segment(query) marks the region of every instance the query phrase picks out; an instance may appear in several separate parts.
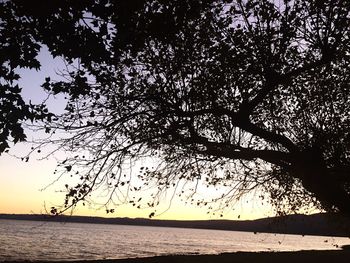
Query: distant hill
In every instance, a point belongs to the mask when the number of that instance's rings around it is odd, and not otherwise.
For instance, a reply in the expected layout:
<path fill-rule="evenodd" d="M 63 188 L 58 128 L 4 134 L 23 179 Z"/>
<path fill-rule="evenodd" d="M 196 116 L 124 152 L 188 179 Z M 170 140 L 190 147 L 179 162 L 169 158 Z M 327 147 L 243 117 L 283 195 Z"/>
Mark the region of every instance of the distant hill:
<path fill-rule="evenodd" d="M 162 227 L 174 227 L 189 228 L 206 229 L 225 230 L 240 231 L 290 234 L 313 235 L 336 236 L 350 237 L 350 219 L 331 214 L 296 215 L 290 215 L 282 217 L 265 218 L 261 219 L 241 221 L 225 220 L 200 220 L 188 221 L 166 220 L 149 219 L 139 218 L 134 219 L 128 218 L 108 218 L 98 217 L 76 216 L 56 216 L 44 215 L 22 214 L 0 214 L 0 219 L 26 220 L 39 221 L 71 222 L 76 223 L 112 224 L 127 225 L 151 226 Z"/>

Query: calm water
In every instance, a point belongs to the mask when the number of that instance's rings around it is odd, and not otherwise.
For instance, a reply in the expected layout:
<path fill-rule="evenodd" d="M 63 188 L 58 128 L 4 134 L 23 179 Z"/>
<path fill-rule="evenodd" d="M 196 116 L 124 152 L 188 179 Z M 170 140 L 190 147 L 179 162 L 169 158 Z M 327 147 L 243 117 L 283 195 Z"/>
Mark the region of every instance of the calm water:
<path fill-rule="evenodd" d="M 248 251 L 275 251 L 321 249 L 336 249 L 336 245 L 350 244 L 350 238 L 340 238 L 290 235 L 280 234 L 270 234 L 228 231 L 174 228 L 115 225 L 70 223 L 27 221 L 6 220 L 0 220 L 0 261 L 9 260 L 67 260 L 142 257 L 169 254 L 213 254 L 225 252 Z"/>

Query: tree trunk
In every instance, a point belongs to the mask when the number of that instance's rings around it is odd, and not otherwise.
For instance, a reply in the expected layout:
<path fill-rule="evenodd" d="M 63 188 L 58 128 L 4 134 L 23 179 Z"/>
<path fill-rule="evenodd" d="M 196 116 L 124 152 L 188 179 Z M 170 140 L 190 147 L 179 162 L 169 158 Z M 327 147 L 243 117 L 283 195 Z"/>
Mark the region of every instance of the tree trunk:
<path fill-rule="evenodd" d="M 316 148 L 305 150 L 298 158 L 297 165 L 297 174 L 306 190 L 312 192 L 325 208 L 331 210 L 335 210 L 345 215 L 350 216 L 350 193 L 346 190 L 344 181 L 340 181 L 333 175 L 329 171 L 323 158 L 320 150 Z"/>

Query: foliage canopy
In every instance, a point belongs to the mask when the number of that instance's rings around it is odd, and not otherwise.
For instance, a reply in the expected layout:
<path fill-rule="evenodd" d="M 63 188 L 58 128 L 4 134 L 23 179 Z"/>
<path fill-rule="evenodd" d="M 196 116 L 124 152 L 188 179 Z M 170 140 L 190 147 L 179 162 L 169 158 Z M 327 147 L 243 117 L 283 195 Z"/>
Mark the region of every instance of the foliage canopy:
<path fill-rule="evenodd" d="M 160 193 L 181 181 L 202 183 L 228 189 L 221 198 L 229 202 L 254 189 L 259 189 L 270 197 L 271 202 L 283 210 L 297 211 L 303 206 L 312 204 L 326 210 L 350 214 L 350 30 L 350 2 L 339 0 L 278 1 L 264 0 L 169 1 L 161 0 L 115 1 L 102 0 L 72 1 L 65 0 L 40 3 L 40 9 L 31 1 L 2 1 L 0 5 L 1 63 L 1 151 L 8 147 L 10 133 L 15 143 L 26 138 L 20 124 L 27 119 L 40 120 L 47 133 L 65 130 L 69 136 L 57 141 L 62 148 L 79 154 L 63 161 L 60 165 L 65 172 L 79 174 L 80 182 L 75 187 L 67 186 L 65 209 L 87 198 L 91 191 L 103 185 L 110 190 L 109 205 L 122 187 L 127 185 L 136 191 L 141 189 L 123 175 L 130 161 L 148 157 L 157 157 L 156 165 L 140 169 L 139 178 L 146 184 L 155 183 Z M 46 45 L 52 55 L 64 57 L 69 65 L 65 75 L 66 81 L 53 82 L 48 77 L 42 86 L 50 94 L 66 93 L 68 97 L 66 113 L 55 117 L 42 106 L 26 105 L 20 96 L 19 88 L 13 84 L 19 77 L 14 70 L 19 67 L 40 68 L 37 56 L 41 45 Z"/>

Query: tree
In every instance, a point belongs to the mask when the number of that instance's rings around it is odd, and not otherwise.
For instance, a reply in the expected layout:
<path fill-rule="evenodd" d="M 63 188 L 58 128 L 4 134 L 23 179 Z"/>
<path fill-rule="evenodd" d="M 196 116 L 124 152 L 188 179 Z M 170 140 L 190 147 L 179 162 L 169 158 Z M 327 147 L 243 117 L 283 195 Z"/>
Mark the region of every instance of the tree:
<path fill-rule="evenodd" d="M 13 74 L 13 68 L 37 65 L 38 44 L 47 45 L 53 56 L 63 56 L 70 65 L 65 81 L 53 82 L 48 77 L 42 87 L 51 94 L 66 93 L 69 99 L 65 114 L 47 119 L 41 118 L 46 132 L 53 133 L 61 129 L 67 132 L 67 137 L 56 141 L 62 148 L 79 154 L 63 161 L 60 166 L 66 173 L 78 173 L 82 182 L 73 187 L 67 186 L 65 209 L 74 206 L 101 185 L 108 186 L 112 196 L 124 185 L 131 183 L 122 176 L 128 160 L 157 156 L 155 167 L 142 168 L 138 177 L 146 184 L 155 183 L 161 192 L 181 181 L 192 181 L 229 188 L 222 197 L 229 201 L 257 188 L 269 195 L 271 202 L 283 209 L 296 211 L 303 206 L 312 204 L 326 210 L 350 214 L 350 91 L 349 84 L 350 62 L 349 2 L 340 0 L 276 1 L 269 0 L 168 1 L 159 0 L 117 1 L 86 1 L 53 1 L 38 8 L 28 1 L 4 1 L 1 5 L 4 16 L 1 22 L 1 35 L 11 35 L 1 49 L 20 47 L 20 56 L 25 62 L 17 63 L 14 55 L 2 63 L 9 74 Z M 54 213 L 61 211 L 53 208 Z"/>

